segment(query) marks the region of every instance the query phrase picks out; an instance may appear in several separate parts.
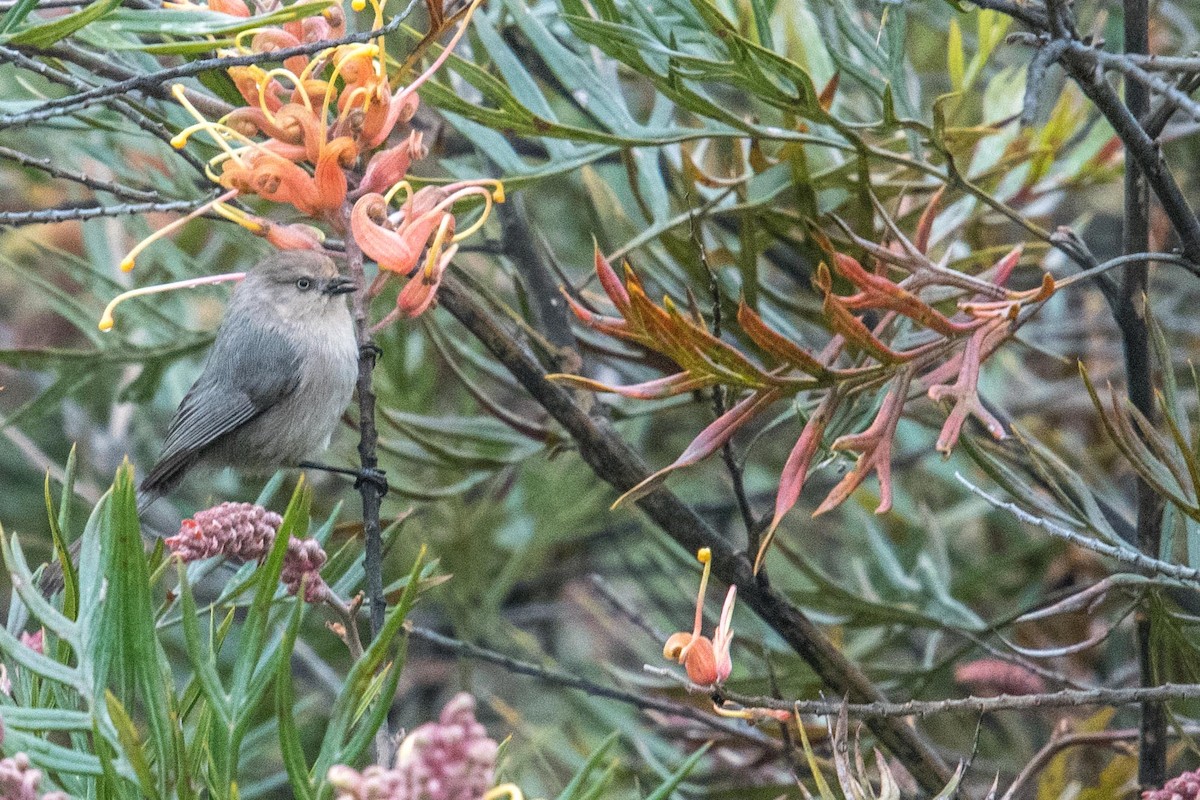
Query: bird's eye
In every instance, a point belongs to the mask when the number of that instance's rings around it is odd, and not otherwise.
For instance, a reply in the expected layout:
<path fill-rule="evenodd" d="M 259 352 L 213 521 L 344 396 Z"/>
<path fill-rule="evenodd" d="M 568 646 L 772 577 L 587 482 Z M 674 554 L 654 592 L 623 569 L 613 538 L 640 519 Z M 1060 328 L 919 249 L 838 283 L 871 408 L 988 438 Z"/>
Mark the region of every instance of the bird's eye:
<path fill-rule="evenodd" d="M 295 284 L 297 288 L 301 291 L 306 291 L 311 288 L 312 284 L 311 280 L 308 278 L 299 278 Z"/>

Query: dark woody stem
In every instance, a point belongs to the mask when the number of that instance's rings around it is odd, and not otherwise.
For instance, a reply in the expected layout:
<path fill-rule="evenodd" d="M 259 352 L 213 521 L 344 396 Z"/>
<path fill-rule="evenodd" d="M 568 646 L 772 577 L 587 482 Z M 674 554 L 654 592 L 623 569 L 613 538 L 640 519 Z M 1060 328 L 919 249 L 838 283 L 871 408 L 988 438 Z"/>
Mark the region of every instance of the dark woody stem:
<path fill-rule="evenodd" d="M 359 437 L 358 450 L 362 471 L 378 470 L 377 446 L 378 436 L 375 419 L 375 394 L 373 388 L 373 375 L 378 353 L 369 325 L 363 253 L 352 236 L 346 235 L 345 240 L 345 252 L 348 269 L 358 288 L 353 297 L 353 312 L 356 335 L 359 348 L 359 369 L 356 383 L 359 408 Z M 385 611 L 382 574 L 382 531 L 380 510 L 384 491 L 380 481 L 361 480 L 356 484 L 362 499 L 363 514 L 365 587 L 368 600 L 372 639 L 383 625 Z M 349 219 L 350 207 L 347 202 L 342 211 L 342 226 L 344 231 L 350 231 Z"/>

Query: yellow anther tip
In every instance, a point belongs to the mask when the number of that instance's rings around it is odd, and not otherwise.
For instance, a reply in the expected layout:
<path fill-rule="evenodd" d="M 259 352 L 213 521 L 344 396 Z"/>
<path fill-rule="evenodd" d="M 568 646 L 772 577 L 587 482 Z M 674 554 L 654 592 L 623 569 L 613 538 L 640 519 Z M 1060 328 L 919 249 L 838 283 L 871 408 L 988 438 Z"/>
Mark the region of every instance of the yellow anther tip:
<path fill-rule="evenodd" d="M 712 556 L 710 548 L 706 547 L 697 551 L 697 560 L 704 565 L 710 562 Z"/>
<path fill-rule="evenodd" d="M 100 331 L 107 332 L 111 330 L 114 326 L 114 322 L 111 316 L 109 316 L 101 319 L 98 325 Z"/>
<path fill-rule="evenodd" d="M 493 193 L 493 200 L 497 203 L 503 204 L 506 199 L 505 189 L 502 183 L 498 183 Z"/>
<path fill-rule="evenodd" d="M 131 272 L 135 265 L 135 258 L 128 256 L 121 261 L 119 267 L 122 272 Z"/>
<path fill-rule="evenodd" d="M 170 141 L 170 145 L 175 149 L 182 149 L 186 144 L 186 137 L 182 136 L 174 136 Z"/>
<path fill-rule="evenodd" d="M 365 0 L 353 0 L 351 4 L 352 9 L 357 12 L 360 12 L 364 10 L 366 6 Z"/>

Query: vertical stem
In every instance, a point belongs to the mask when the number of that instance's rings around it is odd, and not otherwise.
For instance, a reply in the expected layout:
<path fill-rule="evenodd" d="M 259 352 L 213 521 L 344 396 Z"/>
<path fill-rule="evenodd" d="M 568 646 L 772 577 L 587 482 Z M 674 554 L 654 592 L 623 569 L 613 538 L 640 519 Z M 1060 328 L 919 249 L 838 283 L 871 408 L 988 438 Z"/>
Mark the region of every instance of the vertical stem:
<path fill-rule="evenodd" d="M 378 436 L 375 419 L 375 394 L 373 390 L 373 375 L 378 351 L 374 343 L 367 315 L 368 309 L 363 253 L 351 234 L 345 237 L 345 250 L 350 273 L 357 286 L 353 302 L 353 311 L 357 341 L 359 346 L 359 369 L 357 381 L 357 393 L 359 405 L 359 437 L 358 451 L 362 470 L 374 470 L 378 468 L 377 449 Z M 362 479 L 358 483 L 363 508 L 365 585 L 368 601 L 372 639 L 383 626 L 385 614 L 382 574 L 382 534 L 381 517 L 382 493 L 378 483 Z M 349 232 L 349 205 L 343 211 L 343 229 Z"/>
<path fill-rule="evenodd" d="M 1133 405 L 1149 419 L 1154 420 L 1153 382 L 1146 309 L 1148 301 L 1148 264 L 1143 262 L 1124 267 L 1117 317 L 1123 340 L 1129 398 Z M 1149 194 L 1146 176 L 1133 159 L 1126 158 L 1125 178 L 1123 250 L 1127 254 L 1147 251 L 1149 247 Z M 1165 781 L 1166 714 L 1162 703 L 1144 703 L 1139 728 L 1139 782 L 1143 788 L 1159 786 Z M 1149 485 L 1139 478 L 1137 485 L 1136 510 L 1137 543 L 1140 550 L 1151 557 L 1159 557 L 1163 506 L 1161 500 Z M 1148 54 L 1148 34 L 1149 16 L 1148 0 L 1124 0 L 1124 48 L 1126 53 Z M 1151 647 L 1152 622 L 1143 609 L 1137 616 L 1136 634 L 1142 686 L 1156 684 Z M 1137 81 L 1126 80 L 1124 84 L 1126 106 L 1140 125 L 1149 114 L 1149 94 L 1147 88 Z"/>

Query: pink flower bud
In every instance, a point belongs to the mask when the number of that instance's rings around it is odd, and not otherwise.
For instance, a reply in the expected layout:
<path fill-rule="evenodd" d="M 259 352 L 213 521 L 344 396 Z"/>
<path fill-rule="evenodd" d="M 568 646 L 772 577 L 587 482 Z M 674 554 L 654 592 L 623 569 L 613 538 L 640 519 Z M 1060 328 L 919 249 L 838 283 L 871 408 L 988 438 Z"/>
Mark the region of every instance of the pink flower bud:
<path fill-rule="evenodd" d="M 262 559 L 269 550 L 282 520 L 280 515 L 255 504 L 226 502 L 212 508 L 196 513 L 193 518 L 184 520 L 177 535 L 166 539 L 166 545 L 177 557 L 186 562 L 222 555 L 246 561 Z"/>

